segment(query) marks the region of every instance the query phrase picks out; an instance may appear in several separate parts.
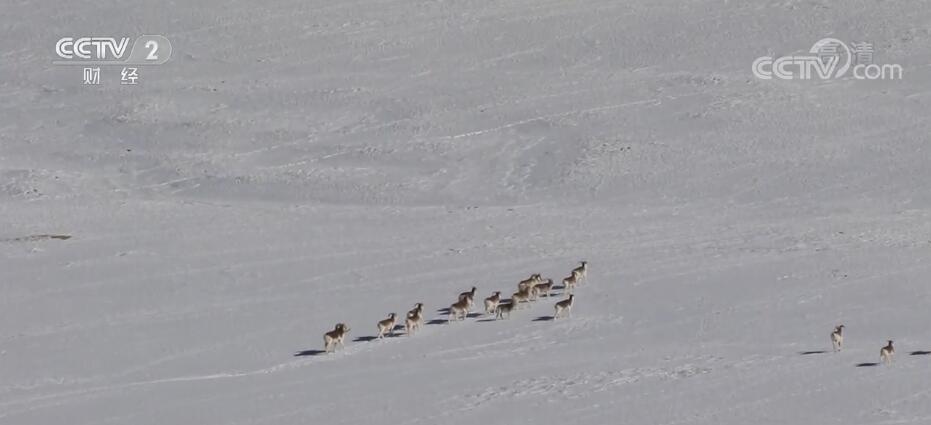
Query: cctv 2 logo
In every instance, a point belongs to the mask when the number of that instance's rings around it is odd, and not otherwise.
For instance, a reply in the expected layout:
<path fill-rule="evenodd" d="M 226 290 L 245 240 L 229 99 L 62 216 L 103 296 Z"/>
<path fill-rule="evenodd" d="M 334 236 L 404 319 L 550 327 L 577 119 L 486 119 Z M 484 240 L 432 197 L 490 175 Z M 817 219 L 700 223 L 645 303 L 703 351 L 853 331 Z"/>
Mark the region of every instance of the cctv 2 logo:
<path fill-rule="evenodd" d="M 58 40 L 55 46 L 56 53 L 62 60 L 52 62 L 58 65 L 159 65 L 168 61 L 172 51 L 171 45 L 166 37 L 159 35 L 143 35 L 136 38 L 127 54 L 130 38 L 126 37 L 119 38 L 111 37 L 64 37 Z"/>

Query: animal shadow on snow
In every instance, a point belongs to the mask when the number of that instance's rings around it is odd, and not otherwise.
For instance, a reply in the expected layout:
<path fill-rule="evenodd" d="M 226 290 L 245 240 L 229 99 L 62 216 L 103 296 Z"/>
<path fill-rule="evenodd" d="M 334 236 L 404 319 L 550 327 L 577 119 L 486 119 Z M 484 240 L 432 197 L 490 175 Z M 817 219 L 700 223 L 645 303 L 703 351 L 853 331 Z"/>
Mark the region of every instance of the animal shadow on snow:
<path fill-rule="evenodd" d="M 448 318 L 436 318 L 426 322 L 429 325 L 435 325 L 446 324 L 449 322 Z M 481 317 L 482 315 L 483 314 L 472 312 L 474 313 L 470 313 L 465 317 L 469 318 L 472 318 Z M 457 320 L 452 320 L 455 321 Z"/>
<path fill-rule="evenodd" d="M 815 350 L 813 351 L 805 351 L 798 353 L 803 356 L 808 355 L 824 354 L 828 352 L 825 350 Z"/>
<path fill-rule="evenodd" d="M 914 351 L 909 354 L 912 356 L 924 356 L 931 355 L 931 351 Z"/>
<path fill-rule="evenodd" d="M 319 350 L 313 349 L 315 350 L 306 350 L 298 352 L 294 354 L 294 357 L 317 356 L 318 355 L 325 354 L 325 350 Z"/>
<path fill-rule="evenodd" d="M 547 321 L 551 321 L 555 319 L 555 317 L 553 316 L 541 316 L 534 319 L 532 320 L 535 322 Z"/>
<path fill-rule="evenodd" d="M 369 342 L 377 340 L 379 338 L 376 336 L 361 336 L 354 339 L 353 342 Z M 400 336 L 398 332 L 393 331 L 390 333 L 386 333 L 383 338 L 394 338 Z"/>
<path fill-rule="evenodd" d="M 879 363 L 877 362 L 868 362 L 864 363 L 860 363 L 855 366 L 857 367 L 874 367 L 879 366 Z"/>

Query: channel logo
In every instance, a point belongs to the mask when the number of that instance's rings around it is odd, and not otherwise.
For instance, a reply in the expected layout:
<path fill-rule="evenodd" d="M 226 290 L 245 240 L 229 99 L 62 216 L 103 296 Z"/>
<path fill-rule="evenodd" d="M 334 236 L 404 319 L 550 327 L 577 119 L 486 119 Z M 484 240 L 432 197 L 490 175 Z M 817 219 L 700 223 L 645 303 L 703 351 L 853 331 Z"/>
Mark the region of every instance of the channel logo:
<path fill-rule="evenodd" d="M 130 37 L 104 37 L 100 36 L 66 37 L 59 39 L 55 46 L 55 52 L 60 59 L 52 63 L 58 65 L 121 65 L 159 65 L 167 62 L 170 58 L 172 50 L 171 45 L 166 37 L 159 35 L 143 35 L 136 38 L 129 50 Z"/>

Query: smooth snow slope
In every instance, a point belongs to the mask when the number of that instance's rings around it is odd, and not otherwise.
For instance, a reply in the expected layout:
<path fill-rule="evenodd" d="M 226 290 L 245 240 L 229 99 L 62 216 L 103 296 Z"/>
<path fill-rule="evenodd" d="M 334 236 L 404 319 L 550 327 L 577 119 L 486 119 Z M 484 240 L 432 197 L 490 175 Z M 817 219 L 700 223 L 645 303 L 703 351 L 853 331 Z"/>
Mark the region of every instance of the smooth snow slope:
<path fill-rule="evenodd" d="M 921 1 L 604 1 L 528 0 L 400 1 L 204 1 L 192 2 L 4 1 L 0 19 L 0 423 L 14 425 L 209 424 L 904 424 L 931 424 L 931 355 L 909 354 L 931 351 L 931 145 L 931 30 L 931 5 Z M 589 282 L 580 287 L 571 320 L 535 320 L 552 314 L 552 300 L 544 300 L 506 320 L 427 325 L 419 335 L 366 342 L 379 319 L 424 301 L 430 320 L 474 284 L 482 299 L 495 289 L 510 292 L 533 271 L 560 280 L 581 258 L 590 261 Z M 82 87 L 79 69 L 52 66 L 55 41 L 64 36 L 164 34 L 173 42 L 173 60 L 160 68 L 142 69 L 140 86 Z M 749 65 L 758 56 L 800 53 L 827 36 L 875 43 L 875 62 L 903 64 L 903 81 L 764 81 L 753 78 Z M 322 356 L 322 334 L 340 320 L 353 327 L 345 352 Z M 855 367 L 875 361 L 886 339 L 895 339 L 899 353 L 892 367 Z M 846 350 L 831 354 L 828 334 L 839 322 L 847 325 Z M 27 237 L 70 234 L 67 240 Z"/>

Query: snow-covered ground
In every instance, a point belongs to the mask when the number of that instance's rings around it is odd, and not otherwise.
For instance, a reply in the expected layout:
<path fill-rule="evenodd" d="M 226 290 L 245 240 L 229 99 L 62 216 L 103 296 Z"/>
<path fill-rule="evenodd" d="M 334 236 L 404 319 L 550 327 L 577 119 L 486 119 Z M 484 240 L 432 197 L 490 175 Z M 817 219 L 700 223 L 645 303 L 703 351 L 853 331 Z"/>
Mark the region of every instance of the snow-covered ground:
<path fill-rule="evenodd" d="M 150 2 L 5 0 L 0 21 L 0 423 L 13 425 L 206 424 L 931 424 L 931 346 L 931 119 L 931 5 L 921 1 L 822 1 L 313 0 Z M 501 322 L 474 317 L 462 323 L 426 325 L 420 335 L 371 341 L 378 320 L 423 301 L 431 321 L 463 291 L 478 285 L 480 299 L 499 289 L 509 295 L 533 271 L 559 280 L 583 258 L 590 262 L 589 280 L 579 288 L 571 319 L 550 321 L 554 300 L 542 300 Z M 175 50 L 169 64 L 141 69 L 139 86 L 121 86 L 110 73 L 102 86 L 82 86 L 80 68 L 53 66 L 55 41 L 64 36 L 164 34 Z M 823 37 L 874 43 L 874 62 L 902 64 L 902 81 L 763 81 L 750 74 L 758 56 L 801 54 Z M 340 321 L 352 327 L 345 351 L 321 356 L 322 335 Z M 895 339 L 898 352 L 894 365 L 870 367 L 886 340 Z M 831 354 L 829 332 L 840 322 L 847 326 L 845 351 Z"/>

